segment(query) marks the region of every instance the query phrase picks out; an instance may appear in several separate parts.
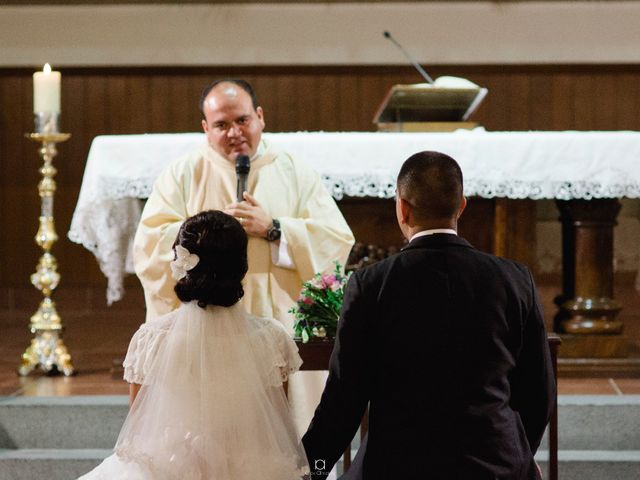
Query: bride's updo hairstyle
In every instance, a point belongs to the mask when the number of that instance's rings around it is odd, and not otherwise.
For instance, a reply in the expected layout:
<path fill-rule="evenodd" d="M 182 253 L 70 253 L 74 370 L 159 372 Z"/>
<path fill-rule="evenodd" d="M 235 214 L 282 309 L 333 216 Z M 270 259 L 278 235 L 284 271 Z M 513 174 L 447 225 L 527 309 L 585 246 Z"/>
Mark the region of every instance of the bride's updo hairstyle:
<path fill-rule="evenodd" d="M 241 282 L 248 269 L 247 256 L 247 235 L 238 220 L 220 211 L 207 210 L 188 218 L 181 227 L 173 246 L 180 245 L 199 257 L 199 263 L 177 282 L 174 289 L 179 299 L 184 302 L 195 300 L 204 309 L 207 305 L 232 306 L 245 294 Z"/>

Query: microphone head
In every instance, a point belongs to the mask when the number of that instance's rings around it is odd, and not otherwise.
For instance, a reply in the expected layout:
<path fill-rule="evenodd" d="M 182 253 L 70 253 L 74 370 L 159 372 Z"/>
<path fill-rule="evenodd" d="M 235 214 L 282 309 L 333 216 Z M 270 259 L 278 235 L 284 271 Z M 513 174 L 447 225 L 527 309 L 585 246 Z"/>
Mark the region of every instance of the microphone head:
<path fill-rule="evenodd" d="M 243 174 L 248 174 L 250 170 L 250 160 L 249 155 L 241 154 L 236 157 L 236 161 L 235 170 L 238 175 Z"/>
<path fill-rule="evenodd" d="M 383 36 L 386 38 L 390 38 L 391 36 L 390 32 L 385 30 L 383 33 Z"/>

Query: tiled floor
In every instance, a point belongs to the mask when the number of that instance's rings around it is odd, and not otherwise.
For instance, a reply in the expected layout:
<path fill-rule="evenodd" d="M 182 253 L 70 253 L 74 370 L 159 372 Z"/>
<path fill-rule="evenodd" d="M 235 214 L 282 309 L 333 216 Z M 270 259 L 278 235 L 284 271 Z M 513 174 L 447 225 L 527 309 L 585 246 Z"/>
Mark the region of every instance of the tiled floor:
<path fill-rule="evenodd" d="M 73 377 L 49 377 L 36 373 L 24 378 L 19 377 L 9 369 L 4 369 L 0 373 L 0 396 L 60 396 L 83 395 L 128 395 L 128 386 L 122 379 L 116 378 L 106 369 L 94 371 L 84 371 Z M 560 378 L 558 388 L 561 395 L 587 394 L 600 395 L 640 395 L 640 379 L 584 378 Z"/>
<path fill-rule="evenodd" d="M 24 308 L 0 309 L 0 396 L 125 395 L 129 388 L 121 378 L 121 372 L 113 372 L 113 365 L 123 358 L 128 342 L 144 315 L 143 302 L 140 292 L 129 292 L 126 303 L 109 308 L 91 308 L 63 309 L 73 301 L 67 298 L 59 302 L 59 310 L 66 328 L 64 340 L 72 356 L 73 362 L 78 374 L 72 377 L 50 377 L 36 371 L 26 377 L 17 377 L 16 370 L 20 361 L 20 356 L 32 337 L 27 328 L 29 316 L 34 312 Z M 616 376 L 612 378 L 559 378 L 559 394 L 598 394 L 621 395 L 640 394 L 640 378 L 627 378 Z M 615 296 L 624 306 L 622 317 L 625 324 L 625 334 L 640 344 L 640 295 L 635 291 L 631 277 L 625 282 L 617 282 Z M 555 309 L 552 299 L 559 289 L 556 284 L 540 284 L 541 299 L 549 322 Z"/>
<path fill-rule="evenodd" d="M 20 378 L 13 372 L 0 372 L 0 396 L 61 396 L 84 395 L 128 395 L 128 385 L 120 378 L 113 378 L 107 369 L 102 371 L 80 372 L 76 376 L 70 377 L 59 376 L 51 377 L 35 373 L 25 378 Z"/>
<path fill-rule="evenodd" d="M 582 394 L 631 395 L 640 394 L 640 379 L 608 378 L 564 378 L 560 377 L 558 384 L 558 392 L 563 395 Z"/>

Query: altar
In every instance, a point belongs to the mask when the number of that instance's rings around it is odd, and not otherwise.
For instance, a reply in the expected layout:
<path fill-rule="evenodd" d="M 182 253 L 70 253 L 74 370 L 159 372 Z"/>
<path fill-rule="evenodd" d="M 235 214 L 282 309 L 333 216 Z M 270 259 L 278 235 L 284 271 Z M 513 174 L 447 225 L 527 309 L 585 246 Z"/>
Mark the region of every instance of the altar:
<path fill-rule="evenodd" d="M 640 132 L 488 132 L 481 128 L 444 133 L 297 132 L 263 134 L 266 140 L 307 163 L 319 173 L 327 188 L 343 209 L 351 199 L 357 206 L 346 219 L 357 218 L 363 225 L 385 214 L 357 202 L 394 198 L 396 177 L 403 160 L 419 150 L 436 150 L 449 154 L 460 163 L 464 176 L 465 195 L 477 200 L 479 221 L 461 225 L 461 234 L 477 239 L 476 246 L 526 263 L 526 253 L 531 239 L 526 218 L 518 225 L 513 220 L 532 215 L 533 200 L 556 199 L 563 219 L 563 298 L 559 305 L 565 330 L 578 334 L 620 333 L 622 329 L 615 318 L 621 307 L 612 299 L 612 236 L 620 198 L 640 198 Z M 80 193 L 68 235 L 71 240 L 84 246 L 94 254 L 108 282 L 107 299 L 110 304 L 123 296 L 123 277 L 132 272 L 131 243 L 141 212 L 141 199 L 148 197 L 157 174 L 172 160 L 195 149 L 206 141 L 203 133 L 96 136 L 90 149 Z M 357 239 L 362 226 L 352 226 Z M 479 235 L 487 225 L 490 234 Z"/>

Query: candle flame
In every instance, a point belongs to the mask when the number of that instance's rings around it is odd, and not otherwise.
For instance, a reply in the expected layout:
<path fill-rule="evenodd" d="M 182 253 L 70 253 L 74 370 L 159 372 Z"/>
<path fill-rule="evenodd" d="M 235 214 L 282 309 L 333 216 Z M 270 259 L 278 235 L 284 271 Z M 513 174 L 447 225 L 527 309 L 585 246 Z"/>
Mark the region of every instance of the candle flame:
<path fill-rule="evenodd" d="M 52 70 L 50 64 L 48 63 L 46 63 L 43 68 L 43 72 L 46 74 L 50 74 Z"/>

